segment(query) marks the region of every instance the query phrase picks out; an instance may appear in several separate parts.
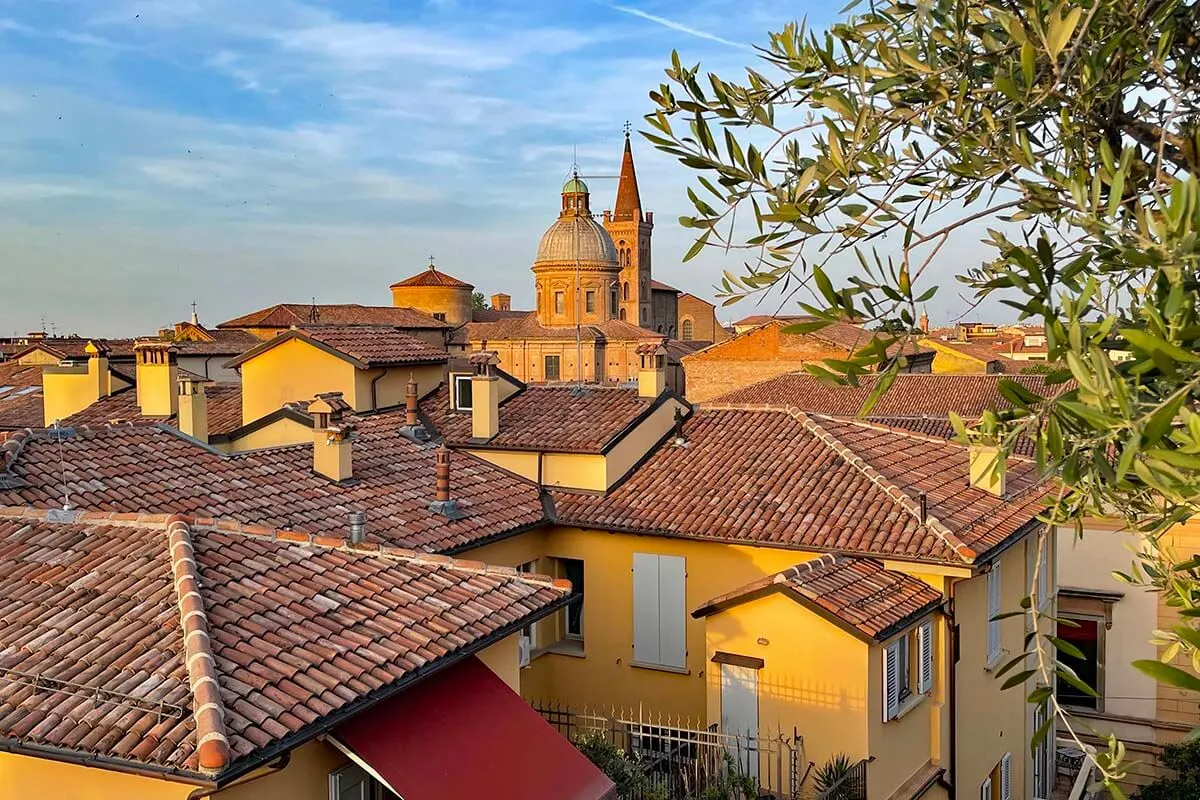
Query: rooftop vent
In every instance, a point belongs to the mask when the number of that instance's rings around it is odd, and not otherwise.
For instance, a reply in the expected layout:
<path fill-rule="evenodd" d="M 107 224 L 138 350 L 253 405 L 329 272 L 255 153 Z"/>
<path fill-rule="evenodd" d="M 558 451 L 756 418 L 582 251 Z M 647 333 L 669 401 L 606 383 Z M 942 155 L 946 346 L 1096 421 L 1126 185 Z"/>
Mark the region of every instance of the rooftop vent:
<path fill-rule="evenodd" d="M 354 511 L 349 513 L 349 519 L 350 541 L 353 544 L 360 544 L 364 541 L 365 533 L 365 512 L 361 511 Z"/>
<path fill-rule="evenodd" d="M 451 519 L 460 519 L 463 515 L 458 507 L 457 501 L 451 497 L 450 480 L 450 464 L 451 452 L 444 444 L 435 452 L 436 486 L 435 500 L 429 506 L 429 510 Z"/>

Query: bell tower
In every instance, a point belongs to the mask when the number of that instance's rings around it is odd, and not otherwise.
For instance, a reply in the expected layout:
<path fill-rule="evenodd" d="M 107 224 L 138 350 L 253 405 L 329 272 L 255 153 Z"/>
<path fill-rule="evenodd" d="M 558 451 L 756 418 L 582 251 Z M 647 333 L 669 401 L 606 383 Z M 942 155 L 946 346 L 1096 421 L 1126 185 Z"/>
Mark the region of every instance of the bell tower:
<path fill-rule="evenodd" d="M 615 244 L 620 270 L 620 295 L 619 318 L 632 324 L 654 330 L 651 288 L 651 238 L 653 226 L 653 212 L 643 212 L 631 148 L 629 122 L 625 126 L 624 150 L 614 210 L 604 213 L 604 226 Z"/>

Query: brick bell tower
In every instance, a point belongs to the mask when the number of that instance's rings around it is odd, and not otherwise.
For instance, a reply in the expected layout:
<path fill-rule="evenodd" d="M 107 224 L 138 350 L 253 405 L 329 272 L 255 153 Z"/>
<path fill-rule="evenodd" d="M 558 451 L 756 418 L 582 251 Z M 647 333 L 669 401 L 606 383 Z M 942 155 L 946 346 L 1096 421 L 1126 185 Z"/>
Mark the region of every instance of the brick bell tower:
<path fill-rule="evenodd" d="M 626 122 L 624 150 L 614 210 L 604 212 L 603 223 L 615 244 L 620 268 L 620 295 L 619 318 L 633 324 L 653 330 L 655 326 L 651 292 L 651 240 L 653 225 L 653 212 L 643 212 L 640 198 L 630 140 L 630 124 Z"/>

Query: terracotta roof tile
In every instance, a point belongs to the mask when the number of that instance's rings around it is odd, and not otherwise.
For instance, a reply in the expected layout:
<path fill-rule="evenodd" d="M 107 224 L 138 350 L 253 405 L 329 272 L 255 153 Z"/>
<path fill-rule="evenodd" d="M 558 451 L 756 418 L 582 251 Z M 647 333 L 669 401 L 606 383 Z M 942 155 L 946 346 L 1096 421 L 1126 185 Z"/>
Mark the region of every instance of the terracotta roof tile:
<path fill-rule="evenodd" d="M 581 391 L 575 386 L 527 386 L 500 404 L 498 435 L 486 443 L 489 448 L 589 453 L 599 453 L 620 434 L 634 424 L 652 406 L 652 400 L 639 397 L 636 389 L 588 385 Z M 444 384 L 422 402 L 422 411 L 449 446 L 463 446 L 472 442 L 471 412 L 450 411 L 448 387 Z"/>
<path fill-rule="evenodd" d="M 950 442 L 854 422 L 777 410 L 702 408 L 684 426 L 687 446 L 665 443 L 623 483 L 603 495 L 561 490 L 554 491 L 557 519 L 562 523 L 654 534 L 952 563 L 971 563 L 1033 520 L 1041 507 L 1034 466 L 1026 461 L 1009 464 L 1008 485 L 1015 497 L 1003 499 L 967 485 L 967 448 Z M 921 524 L 920 493 L 926 493 L 927 517 Z"/>
<path fill-rule="evenodd" d="M 448 357 L 446 351 L 432 346 L 396 328 L 387 326 L 324 326 L 301 329 L 304 335 L 360 362 L 367 367 L 375 367 L 444 362 Z"/>
<path fill-rule="evenodd" d="M 137 401 L 136 388 L 130 387 L 103 398 L 61 422 L 65 427 L 98 426 L 120 423 L 134 425 L 153 425 L 162 423 L 177 426 L 176 416 L 167 418 L 142 416 Z M 205 393 L 208 399 L 209 435 L 229 433 L 242 425 L 241 384 L 213 382 L 205 384 Z"/>
<path fill-rule="evenodd" d="M 560 326 L 550 327 L 542 326 L 538 321 L 536 312 L 525 312 L 520 315 L 507 316 L 494 321 L 469 323 L 460 330 L 464 341 L 530 339 L 576 339 L 576 326 Z M 582 325 L 579 334 L 586 340 L 609 340 L 620 341 L 653 339 L 662 340 L 663 334 L 619 320 L 608 320 L 601 323 Z"/>
<path fill-rule="evenodd" d="M 42 366 L 38 365 L 22 365 L 14 361 L 0 363 L 0 430 L 43 426 Z"/>
<path fill-rule="evenodd" d="M 453 277 L 435 268 L 431 263 L 427 268 L 416 274 L 392 284 L 390 288 L 409 287 L 443 287 L 473 289 L 473 285 Z"/>
<path fill-rule="evenodd" d="M 44 349 L 62 359 L 80 359 L 88 357 L 84 349 L 90 340 L 107 349 L 110 358 L 133 359 L 133 339 L 91 339 L 80 337 L 58 338 L 48 338 L 29 341 L 27 345 L 13 354 L 12 358 L 17 358 L 24 353 L 40 348 Z"/>
<path fill-rule="evenodd" d="M 429 315 L 411 308 L 386 306 L 364 306 L 356 304 L 286 304 L 278 304 L 219 324 L 217 328 L 290 328 L 294 326 L 331 325 L 383 325 L 414 329 L 448 329 L 452 326 Z"/>
<path fill-rule="evenodd" d="M 836 617 L 849 627 L 871 639 L 882 640 L 937 608 L 943 600 L 941 593 L 928 584 L 903 572 L 885 569 L 880 561 L 867 558 L 853 558 L 838 554 L 827 554 L 755 581 L 711 600 L 692 614 L 699 618 L 767 594 L 781 591 L 802 602 L 807 602 Z"/>
<path fill-rule="evenodd" d="M 0 737 L 20 745 L 60 747 L 181 775 L 210 777 L 252 767 L 261 749 L 287 736 L 302 742 L 324 716 L 405 686 L 410 679 L 445 665 L 489 639 L 552 611 L 568 598 L 569 588 L 561 581 L 389 548 L 375 552 L 281 540 L 271 532 L 216 531 L 176 518 L 127 523 L 90 512 L 64 523 L 46 521 L 44 512 L 0 508 L 0 701 Z"/>
<path fill-rule="evenodd" d="M 451 490 L 462 516 L 451 520 L 427 508 L 435 496 L 434 451 L 399 436 L 404 410 L 353 417 L 358 433 L 353 443 L 353 483 L 341 486 L 313 473 L 312 445 L 298 445 L 227 455 L 197 445 L 161 424 L 77 430 L 61 439 L 66 482 L 72 503 L 81 508 L 126 512 L 154 511 L 192 513 L 303 531 L 345 535 L 349 511 L 365 511 L 367 540 L 432 551 L 455 549 L 494 536 L 542 523 L 546 516 L 537 486 L 469 455 L 456 452 L 451 463 Z M 0 457 L 10 445 L 20 452 L 8 469 L 0 461 L 0 503 L 58 506 L 62 501 L 64 467 L 60 466 L 55 432 L 49 430 L 0 445 Z"/>
<path fill-rule="evenodd" d="M 179 355 L 186 356 L 231 355 L 237 355 L 259 344 L 261 340 L 248 332 L 237 330 L 203 329 L 209 338 L 202 340 L 176 338 L 172 341 Z"/>

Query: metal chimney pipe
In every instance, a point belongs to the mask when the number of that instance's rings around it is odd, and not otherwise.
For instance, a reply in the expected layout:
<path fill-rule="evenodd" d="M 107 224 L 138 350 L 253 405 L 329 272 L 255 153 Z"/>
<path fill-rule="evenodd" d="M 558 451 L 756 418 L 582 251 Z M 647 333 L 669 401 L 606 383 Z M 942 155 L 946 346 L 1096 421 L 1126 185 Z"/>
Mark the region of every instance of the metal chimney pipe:
<path fill-rule="evenodd" d="M 359 544 L 364 541 L 365 533 L 365 512 L 361 511 L 354 511 L 349 513 L 350 541 L 353 544 Z"/>
<path fill-rule="evenodd" d="M 418 425 L 418 385 L 411 374 L 410 378 L 406 386 L 406 405 L 405 424 L 409 427 L 414 427 Z"/>
<path fill-rule="evenodd" d="M 436 452 L 436 500 L 440 503 L 446 503 L 450 501 L 450 450 L 443 444 Z"/>
<path fill-rule="evenodd" d="M 926 492 L 922 491 L 918 494 L 919 504 L 919 513 L 920 523 L 923 525 L 927 523 L 927 497 Z"/>

